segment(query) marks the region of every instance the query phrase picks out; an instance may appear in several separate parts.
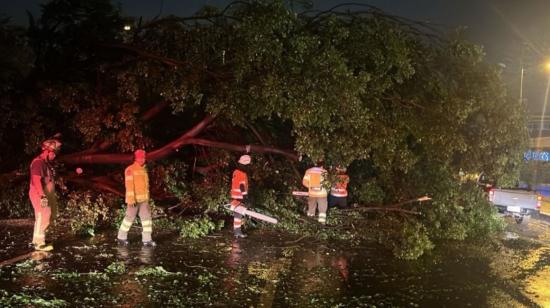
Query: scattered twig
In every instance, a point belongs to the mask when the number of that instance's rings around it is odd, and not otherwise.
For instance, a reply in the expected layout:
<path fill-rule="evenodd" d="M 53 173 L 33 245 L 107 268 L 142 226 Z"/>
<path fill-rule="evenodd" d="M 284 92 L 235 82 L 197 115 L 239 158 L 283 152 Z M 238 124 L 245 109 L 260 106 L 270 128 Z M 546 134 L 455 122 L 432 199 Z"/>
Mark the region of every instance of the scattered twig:
<path fill-rule="evenodd" d="M 188 264 L 184 262 L 183 264 L 187 267 L 192 268 L 197 268 L 208 269 L 207 267 L 199 265 L 188 265 Z"/>
<path fill-rule="evenodd" d="M 297 243 L 306 238 L 310 236 L 309 235 L 305 235 L 301 237 L 296 240 L 290 241 L 285 242 L 285 244 L 293 244 Z"/>
<path fill-rule="evenodd" d="M 35 251 L 33 251 L 10 259 L 0 262 L 0 268 L 2 267 L 16 263 L 20 261 L 31 257 Z"/>

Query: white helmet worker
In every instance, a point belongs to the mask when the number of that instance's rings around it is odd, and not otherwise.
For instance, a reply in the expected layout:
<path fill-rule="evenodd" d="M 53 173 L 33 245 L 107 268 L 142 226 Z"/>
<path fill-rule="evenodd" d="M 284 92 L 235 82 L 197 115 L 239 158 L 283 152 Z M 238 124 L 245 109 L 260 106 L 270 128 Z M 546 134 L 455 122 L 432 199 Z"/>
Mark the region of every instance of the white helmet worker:
<path fill-rule="evenodd" d="M 250 155 L 243 155 L 239 158 L 238 162 L 239 164 L 246 165 L 250 164 L 251 160 L 251 159 Z"/>

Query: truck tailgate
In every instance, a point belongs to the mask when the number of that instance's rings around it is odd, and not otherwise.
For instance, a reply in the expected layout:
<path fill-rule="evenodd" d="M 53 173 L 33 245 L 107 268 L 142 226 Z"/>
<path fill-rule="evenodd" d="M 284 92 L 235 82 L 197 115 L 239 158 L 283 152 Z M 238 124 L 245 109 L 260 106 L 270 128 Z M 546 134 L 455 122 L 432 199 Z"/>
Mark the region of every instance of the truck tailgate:
<path fill-rule="evenodd" d="M 493 202 L 495 205 L 511 207 L 521 207 L 521 208 L 537 210 L 537 205 L 538 201 L 537 198 L 537 194 L 531 191 L 521 190 L 495 189 L 494 191 Z"/>

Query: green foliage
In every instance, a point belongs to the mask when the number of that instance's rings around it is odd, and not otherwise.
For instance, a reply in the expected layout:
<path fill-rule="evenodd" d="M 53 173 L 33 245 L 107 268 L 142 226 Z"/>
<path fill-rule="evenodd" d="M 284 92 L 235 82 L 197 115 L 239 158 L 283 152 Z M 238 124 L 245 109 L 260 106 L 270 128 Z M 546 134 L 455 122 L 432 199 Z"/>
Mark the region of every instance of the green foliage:
<path fill-rule="evenodd" d="M 222 220 L 215 221 L 211 218 L 207 216 L 199 216 L 201 217 L 183 218 L 162 218 L 155 220 L 154 225 L 155 225 L 155 229 L 167 231 L 175 231 L 179 233 L 180 237 L 185 238 L 191 238 L 195 239 L 203 237 L 213 232 L 221 230 L 224 225 L 224 221 Z"/>
<path fill-rule="evenodd" d="M 10 184 L 7 185 L 0 190 L 0 216 L 4 218 L 16 218 L 33 217 L 34 213 L 33 208 L 28 195 L 28 182 L 25 181 L 20 183 Z"/>
<path fill-rule="evenodd" d="M 279 223 L 274 226 L 274 228 L 296 234 L 309 235 L 313 235 L 316 230 L 312 222 L 304 221 L 303 215 L 306 203 L 296 202 L 290 194 L 279 194 L 274 190 L 260 190 L 254 192 L 254 198 L 255 202 L 251 205 L 253 210 L 278 218 Z"/>
<path fill-rule="evenodd" d="M 146 267 L 141 269 L 134 274 L 138 277 L 145 277 L 143 278 L 152 277 L 167 277 L 180 275 L 183 273 L 179 272 L 171 272 L 167 271 L 161 266 L 157 266 L 155 267 Z"/>
<path fill-rule="evenodd" d="M 395 256 L 402 259 L 406 259 L 410 260 L 415 259 L 422 255 L 427 250 L 433 249 L 434 245 L 429 237 L 425 226 L 418 222 L 414 221 L 407 221 L 401 230 L 401 232 L 396 240 L 389 243 Z"/>
<path fill-rule="evenodd" d="M 177 222 L 177 227 L 179 231 L 180 236 L 186 238 L 194 238 L 194 239 L 206 236 L 212 232 L 220 230 L 224 225 L 223 221 L 216 222 L 212 221 L 209 217 L 199 217 L 201 218 L 187 219 L 183 219 Z"/>
<path fill-rule="evenodd" d="M 357 203 L 362 204 L 378 204 L 382 203 L 385 197 L 385 194 L 382 188 L 373 180 L 369 181 L 358 184 L 354 187 L 354 199 Z"/>
<path fill-rule="evenodd" d="M 194 183 L 191 188 L 195 203 L 205 210 L 205 213 L 218 211 L 221 205 L 227 203 L 228 194 L 230 186 L 229 185 L 229 176 L 225 176 L 218 176 L 205 178 L 201 181 Z"/>
<path fill-rule="evenodd" d="M 113 228 L 118 229 L 120 226 L 125 216 L 126 212 L 126 205 L 122 204 L 116 210 L 114 216 L 114 218 L 111 225 L 112 225 Z"/>
<path fill-rule="evenodd" d="M 114 274 L 118 275 L 123 274 L 126 272 L 126 267 L 124 263 L 125 262 L 117 261 L 119 262 L 114 262 L 109 265 L 105 270 L 106 273 L 109 274 Z"/>
<path fill-rule="evenodd" d="M 69 220 L 71 231 L 75 234 L 94 236 L 97 229 L 101 224 L 107 224 L 112 218 L 111 210 L 113 207 L 111 203 L 114 200 L 106 198 L 102 195 L 93 193 L 89 191 L 72 191 L 67 195 L 66 206 L 64 210 L 62 210 L 62 215 Z"/>
<path fill-rule="evenodd" d="M 17 293 L 11 294 L 7 291 L 0 289 L 0 305 L 7 307 L 13 307 L 17 306 L 26 307 L 32 306 L 33 307 L 64 307 L 68 306 L 67 302 L 63 300 L 59 299 L 45 299 L 41 297 L 25 294 L 24 293 L 18 294 Z"/>
<path fill-rule="evenodd" d="M 162 180 L 164 187 L 165 191 L 169 193 L 180 200 L 181 203 L 185 204 L 189 204 L 191 200 L 191 197 L 187 181 L 186 182 L 187 175 L 187 171 L 188 167 L 186 163 L 181 161 L 175 161 L 162 167 L 159 173 L 163 174 L 164 178 Z"/>

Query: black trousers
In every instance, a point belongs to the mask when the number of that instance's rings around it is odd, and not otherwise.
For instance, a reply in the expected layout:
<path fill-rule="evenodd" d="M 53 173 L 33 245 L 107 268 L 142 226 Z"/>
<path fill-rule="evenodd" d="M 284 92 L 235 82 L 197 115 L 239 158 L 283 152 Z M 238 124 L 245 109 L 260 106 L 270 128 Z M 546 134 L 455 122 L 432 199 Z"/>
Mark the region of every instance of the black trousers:
<path fill-rule="evenodd" d="M 347 201 L 347 197 L 337 197 L 329 194 L 328 201 L 329 208 L 333 208 L 336 207 L 340 209 L 346 209 L 348 208 Z"/>

